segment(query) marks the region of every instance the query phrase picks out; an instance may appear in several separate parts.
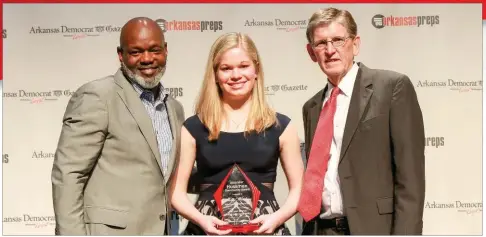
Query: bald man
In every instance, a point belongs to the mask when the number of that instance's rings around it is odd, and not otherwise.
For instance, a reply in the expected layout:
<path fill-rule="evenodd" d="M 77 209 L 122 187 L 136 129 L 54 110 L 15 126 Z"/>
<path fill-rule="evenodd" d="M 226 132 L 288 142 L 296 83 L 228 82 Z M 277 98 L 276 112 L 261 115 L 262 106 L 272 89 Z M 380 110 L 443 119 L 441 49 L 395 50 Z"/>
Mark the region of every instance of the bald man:
<path fill-rule="evenodd" d="M 170 212 L 170 206 L 167 200 L 167 186 L 179 155 L 179 140 L 181 124 L 185 120 L 182 105 L 165 92 L 164 88 L 160 82 L 165 72 L 167 59 L 167 47 L 162 30 L 154 21 L 148 18 L 134 18 L 127 22 L 121 30 L 119 46 L 117 50 L 121 65 L 117 72 L 113 75 L 86 83 L 79 88 L 69 101 L 63 119 L 63 123 L 52 171 L 52 189 L 56 226 L 55 231 L 56 235 L 161 235 L 169 233 L 168 217 Z"/>

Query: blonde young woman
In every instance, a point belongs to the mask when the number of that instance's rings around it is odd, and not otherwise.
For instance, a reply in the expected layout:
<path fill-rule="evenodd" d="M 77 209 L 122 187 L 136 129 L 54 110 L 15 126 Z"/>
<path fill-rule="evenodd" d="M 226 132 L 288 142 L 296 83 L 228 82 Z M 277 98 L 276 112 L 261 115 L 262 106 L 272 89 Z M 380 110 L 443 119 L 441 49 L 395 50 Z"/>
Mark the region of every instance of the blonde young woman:
<path fill-rule="evenodd" d="M 251 234 L 291 235 L 284 223 L 295 214 L 300 193 L 304 169 L 300 153 L 299 141 L 296 129 L 287 116 L 274 112 L 265 101 L 262 63 L 254 43 L 247 35 L 236 33 L 227 33 L 218 38 L 211 48 L 204 79 L 196 107 L 196 114 L 186 120 L 181 132 L 181 157 L 171 185 L 171 200 L 173 208 L 190 222 L 186 230 L 186 235 L 221 235 L 230 234 L 231 230 L 218 230 L 216 226 L 228 224 L 222 220 L 213 196 L 216 190 L 234 164 L 238 164 L 255 185 L 261 192 L 254 219 L 250 222 L 261 226 Z M 289 194 L 284 204 L 280 209 L 273 192 L 273 184 L 276 178 L 279 156 L 289 184 Z M 201 190 L 195 206 L 188 200 L 187 194 L 188 180 L 195 161 L 197 162 L 198 175 L 197 179 L 200 183 Z"/>

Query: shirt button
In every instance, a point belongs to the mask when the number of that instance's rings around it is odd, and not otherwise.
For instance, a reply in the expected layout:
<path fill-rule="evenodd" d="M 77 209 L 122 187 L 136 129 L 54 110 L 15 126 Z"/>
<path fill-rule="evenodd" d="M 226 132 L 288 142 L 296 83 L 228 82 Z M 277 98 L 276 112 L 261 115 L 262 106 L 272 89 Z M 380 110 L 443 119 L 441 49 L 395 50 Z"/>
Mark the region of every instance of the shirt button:
<path fill-rule="evenodd" d="M 165 221 L 165 216 L 166 215 L 162 214 L 160 216 L 159 214 L 159 218 L 161 221 Z"/>

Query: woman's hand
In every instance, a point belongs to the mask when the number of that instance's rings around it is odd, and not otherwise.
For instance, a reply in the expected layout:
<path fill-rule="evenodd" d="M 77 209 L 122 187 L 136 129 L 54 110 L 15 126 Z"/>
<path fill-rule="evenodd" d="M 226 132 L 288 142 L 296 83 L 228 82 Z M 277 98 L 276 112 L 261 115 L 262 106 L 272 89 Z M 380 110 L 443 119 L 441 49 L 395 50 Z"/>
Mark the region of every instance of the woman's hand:
<path fill-rule="evenodd" d="M 231 229 L 225 230 L 219 230 L 215 227 L 218 225 L 225 225 L 229 224 L 215 217 L 211 216 L 204 216 L 206 217 L 199 226 L 209 235 L 228 235 L 232 231 Z"/>
<path fill-rule="evenodd" d="M 282 224 L 279 219 L 278 214 L 274 213 L 266 215 L 262 215 L 257 218 L 250 221 L 250 223 L 259 224 L 260 224 L 260 228 L 252 233 L 259 234 L 273 234 L 276 229 Z"/>

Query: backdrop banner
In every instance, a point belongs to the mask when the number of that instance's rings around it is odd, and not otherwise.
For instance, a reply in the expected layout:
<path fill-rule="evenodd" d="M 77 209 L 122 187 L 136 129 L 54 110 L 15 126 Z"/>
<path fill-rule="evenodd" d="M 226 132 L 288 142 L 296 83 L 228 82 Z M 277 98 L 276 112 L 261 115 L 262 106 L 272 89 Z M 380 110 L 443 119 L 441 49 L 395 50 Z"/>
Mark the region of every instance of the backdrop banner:
<path fill-rule="evenodd" d="M 169 93 L 183 104 L 186 117 L 193 115 L 196 96 L 201 86 L 206 62 L 212 43 L 225 32 L 244 32 L 253 38 L 261 56 L 265 75 L 267 96 L 272 106 L 279 112 L 289 116 L 298 128 L 303 147 L 304 134 L 302 116 L 302 105 L 313 95 L 325 86 L 326 78 L 317 64 L 313 63 L 307 54 L 305 31 L 309 18 L 317 9 L 331 6 L 348 10 L 355 16 L 362 42 L 360 53 L 356 60 L 370 67 L 398 71 L 410 77 L 418 94 L 424 117 L 426 136 L 426 195 L 424 221 L 424 235 L 465 235 L 482 234 L 482 37 L 481 4 L 153 4 L 4 4 L 3 13 L 4 72 L 3 105 L 3 196 L 3 235 L 53 235 L 55 223 L 51 190 L 51 172 L 53 159 L 61 129 L 63 115 L 69 98 L 78 87 L 87 82 L 115 73 L 120 65 L 116 52 L 120 30 L 124 23 L 133 17 L 144 16 L 154 19 L 164 31 L 168 45 L 168 68 L 162 82 Z M 275 193 L 281 206 L 286 199 L 288 188 L 284 172 L 279 164 Z M 301 234 L 301 217 L 297 215 L 287 222 L 292 234 Z M 181 231 L 188 222 L 179 218 L 177 225 Z"/>

